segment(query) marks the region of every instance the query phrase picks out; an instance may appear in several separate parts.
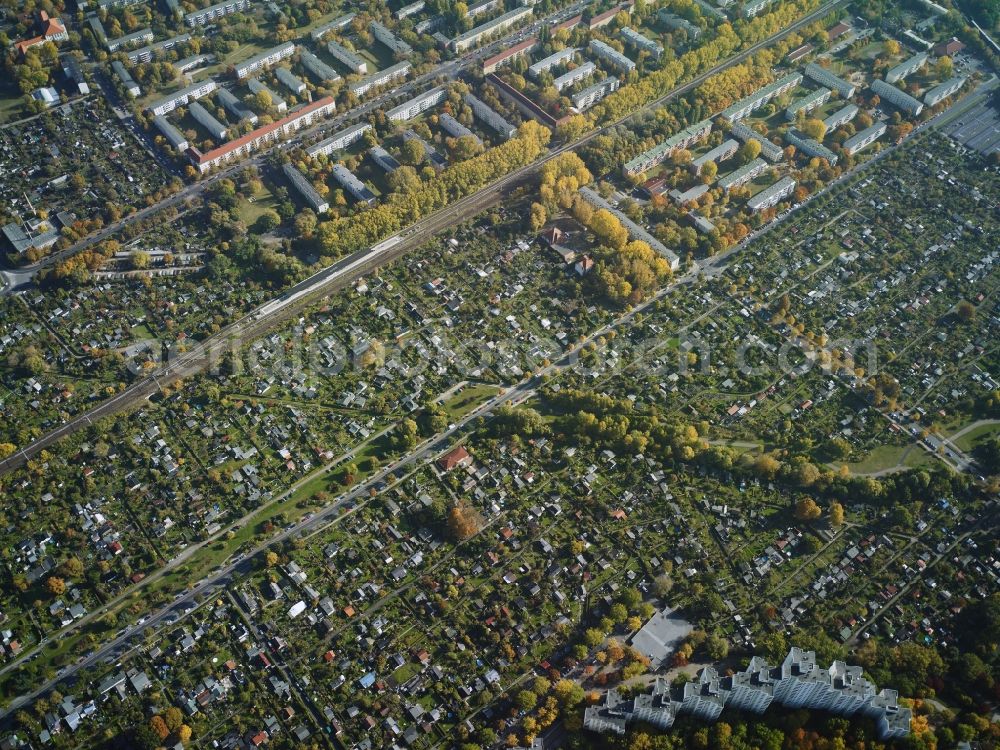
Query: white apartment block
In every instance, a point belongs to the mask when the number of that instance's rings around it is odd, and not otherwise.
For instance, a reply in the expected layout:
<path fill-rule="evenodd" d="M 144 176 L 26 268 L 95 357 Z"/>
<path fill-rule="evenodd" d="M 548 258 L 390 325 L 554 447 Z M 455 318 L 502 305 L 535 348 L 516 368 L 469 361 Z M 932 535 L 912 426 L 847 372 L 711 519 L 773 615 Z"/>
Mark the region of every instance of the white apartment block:
<path fill-rule="evenodd" d="M 337 133 L 305 149 L 307 154 L 313 158 L 322 155 L 329 155 L 334 152 L 346 148 L 360 140 L 371 128 L 370 124 L 365 123 L 352 126 Z"/>
<path fill-rule="evenodd" d="M 132 64 L 151 62 L 157 52 L 170 50 L 176 46 L 182 44 L 187 43 L 191 38 L 190 34 L 183 34 L 137 49 L 127 52 L 128 61 Z"/>
<path fill-rule="evenodd" d="M 913 73 L 921 69 L 926 63 L 929 57 L 928 53 L 922 52 L 897 65 L 886 72 L 884 80 L 888 83 L 893 84 L 904 79 Z"/>
<path fill-rule="evenodd" d="M 352 84 L 350 88 L 355 95 L 361 97 L 369 91 L 376 88 L 390 84 L 394 81 L 404 79 L 409 75 L 412 66 L 407 60 L 385 69 L 376 72 Z"/>
<path fill-rule="evenodd" d="M 596 56 L 621 72 L 628 73 L 635 69 L 636 65 L 633 61 L 622 53 L 599 40 L 591 40 L 589 47 L 590 51 Z"/>
<path fill-rule="evenodd" d="M 224 0 L 224 1 L 200 10 L 194 11 L 185 15 L 185 23 L 191 27 L 207 25 L 216 19 L 229 15 L 244 11 L 250 8 L 252 4 L 252 0 Z"/>
<path fill-rule="evenodd" d="M 311 208 L 318 214 L 326 213 L 329 209 L 329 203 L 322 197 L 309 180 L 304 176 L 300 170 L 290 163 L 287 163 L 282 166 L 283 173 L 307 205 Z"/>
<path fill-rule="evenodd" d="M 153 103 L 148 108 L 153 115 L 165 115 L 177 107 L 185 105 L 192 101 L 200 98 L 216 90 L 217 86 L 214 80 L 208 78 L 207 80 L 191 85 Z"/>
<path fill-rule="evenodd" d="M 786 108 L 785 113 L 786 120 L 793 121 L 797 118 L 800 112 L 806 114 L 816 109 L 826 103 L 829 99 L 832 93 L 830 89 L 826 88 L 821 88 L 801 97 L 793 102 Z"/>
<path fill-rule="evenodd" d="M 295 95 L 300 95 L 306 91 L 307 87 L 305 83 L 291 72 L 288 68 L 282 67 L 278 67 L 274 74 L 279 82 Z"/>
<path fill-rule="evenodd" d="M 235 75 L 239 79 L 244 79 L 259 71 L 269 68 L 283 59 L 291 57 L 296 52 L 296 44 L 289 42 L 266 51 L 234 66 Z"/>
<path fill-rule="evenodd" d="M 553 84 L 557 91 L 562 91 L 589 77 L 595 73 L 597 69 L 593 62 L 588 61 L 577 67 L 554 79 Z"/>
<path fill-rule="evenodd" d="M 747 209 L 753 213 L 761 211 L 774 206 L 790 195 L 791 195 L 796 185 L 796 181 L 790 177 L 783 177 L 775 183 L 761 191 L 748 200 L 747 204 Z"/>
<path fill-rule="evenodd" d="M 248 87 L 251 92 L 255 94 L 263 92 L 267 93 L 271 99 L 272 105 L 279 113 L 287 111 L 287 102 L 269 87 L 256 78 L 250 78 L 247 82 Z"/>
<path fill-rule="evenodd" d="M 347 67 L 354 73 L 364 75 L 368 74 L 368 65 L 366 61 L 353 51 L 348 49 L 336 41 L 332 40 L 327 43 L 327 49 L 331 56 L 339 62 Z"/>
<path fill-rule="evenodd" d="M 303 49 L 300 53 L 299 60 L 303 67 L 321 83 L 336 81 L 342 78 L 337 71 L 308 50 Z"/>
<path fill-rule="evenodd" d="M 609 77 L 600 82 L 592 85 L 572 96 L 573 106 L 578 112 L 582 112 L 592 106 L 605 97 L 619 88 L 620 82 L 617 78 Z"/>
<path fill-rule="evenodd" d="M 843 146 L 843 150 L 850 155 L 854 155 L 881 137 L 887 131 L 887 126 L 884 121 L 880 121 L 861 131 L 844 141 Z"/>
<path fill-rule="evenodd" d="M 510 11 L 496 18 L 455 37 L 450 44 L 452 51 L 459 53 L 464 52 L 478 45 L 481 41 L 507 30 L 534 14 L 530 7 L 522 7 Z"/>
<path fill-rule="evenodd" d="M 721 115 L 732 123 L 737 122 L 768 103 L 772 100 L 795 88 L 803 81 L 802 73 L 791 73 L 778 80 L 767 85 L 750 95 L 734 103 L 722 111 Z"/>
<path fill-rule="evenodd" d="M 408 121 L 441 102 L 446 98 L 447 90 L 443 85 L 429 90 L 386 112 L 387 119 L 395 122 Z"/>
<path fill-rule="evenodd" d="M 377 40 L 392 51 L 395 55 L 404 56 L 409 56 L 412 52 L 412 47 L 404 41 L 398 38 L 395 34 L 382 24 L 376 21 L 372 21 L 369 26 L 370 31 Z"/>
<path fill-rule="evenodd" d="M 879 79 L 874 79 L 871 84 L 872 90 L 882 99 L 887 101 L 912 116 L 919 116 L 923 109 L 923 104 L 912 96 L 891 84 Z"/>
<path fill-rule="evenodd" d="M 625 44 L 629 45 L 641 51 L 646 51 L 655 59 L 659 59 L 662 55 L 664 51 L 662 45 L 629 27 L 625 27 L 620 30 L 620 35 Z"/>
<path fill-rule="evenodd" d="M 356 13 L 348 13 L 316 28 L 310 34 L 313 41 L 318 41 L 329 32 L 334 31 L 338 31 L 349 26 L 356 16 Z"/>
<path fill-rule="evenodd" d="M 198 102 L 191 102 L 188 109 L 190 114 L 209 134 L 212 138 L 218 142 L 222 142 L 226 140 L 228 129 L 213 115 Z"/>
<path fill-rule="evenodd" d="M 512 138 L 518 129 L 484 102 L 469 92 L 464 98 L 465 102 L 469 105 L 472 110 L 475 117 L 507 139 Z"/>
<path fill-rule="evenodd" d="M 579 48 L 567 47 L 546 57 L 528 67 L 528 74 L 532 79 L 537 79 L 540 74 L 571 60 L 579 50 Z"/>

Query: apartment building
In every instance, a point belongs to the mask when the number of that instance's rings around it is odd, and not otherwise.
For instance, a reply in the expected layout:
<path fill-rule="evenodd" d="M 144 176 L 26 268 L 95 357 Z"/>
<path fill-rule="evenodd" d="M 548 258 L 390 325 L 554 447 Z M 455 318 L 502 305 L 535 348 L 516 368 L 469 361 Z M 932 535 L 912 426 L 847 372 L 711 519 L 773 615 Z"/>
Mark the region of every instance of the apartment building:
<path fill-rule="evenodd" d="M 333 166 L 332 171 L 333 177 L 342 188 L 357 201 L 371 205 L 376 202 L 376 197 L 369 188 L 348 169 L 342 165 L 338 164 Z"/>
<path fill-rule="evenodd" d="M 188 148 L 189 144 L 186 138 L 179 129 L 172 124 L 163 116 L 154 116 L 153 123 L 170 145 L 176 152 L 182 153 Z"/>
<path fill-rule="evenodd" d="M 352 84 L 350 88 L 355 95 L 360 97 L 364 95 L 369 91 L 389 84 L 394 81 L 404 79 L 409 75 L 412 66 L 408 61 L 404 61 L 385 69 L 376 72 Z"/>
<path fill-rule="evenodd" d="M 392 51 L 394 55 L 403 56 L 409 56 L 412 52 L 412 48 L 409 44 L 398 38 L 395 34 L 382 24 L 376 21 L 372 21 L 369 26 L 369 29 L 377 41 L 381 43 Z"/>
<path fill-rule="evenodd" d="M 464 98 L 465 102 L 469 105 L 472 110 L 475 117 L 507 139 L 512 138 L 518 129 L 502 116 L 477 97 L 470 93 L 467 93 Z"/>
<path fill-rule="evenodd" d="M 618 78 L 609 77 L 584 89 L 571 97 L 574 109 L 579 112 L 584 111 L 605 97 L 619 88 L 620 82 Z"/>
<path fill-rule="evenodd" d="M 224 1 L 200 10 L 187 13 L 184 18 L 186 25 L 193 27 L 206 25 L 219 18 L 247 10 L 252 6 L 253 0 L 224 0 Z"/>
<path fill-rule="evenodd" d="M 912 96 L 891 84 L 879 79 L 874 79 L 871 84 L 872 90 L 883 100 L 887 101 L 912 116 L 919 116 L 923 109 L 923 104 Z"/>
<path fill-rule="evenodd" d="M 135 98 L 141 95 L 141 89 L 137 82 L 134 80 L 121 61 L 117 60 L 113 60 L 111 64 L 112 70 L 118 78 L 126 92 L 130 97 Z"/>
<path fill-rule="evenodd" d="M 318 82 L 323 83 L 336 81 L 342 78 L 337 71 L 308 50 L 303 49 L 300 53 L 299 60 L 302 65 Z"/>
<path fill-rule="evenodd" d="M 591 40 L 589 47 L 589 51 L 607 64 L 623 73 L 628 73 L 635 69 L 635 63 L 629 58 L 622 53 L 599 40 Z"/>
<path fill-rule="evenodd" d="M 795 128 L 790 128 L 785 134 L 785 139 L 787 143 L 793 146 L 800 152 L 811 158 L 819 158 L 826 159 L 831 166 L 836 165 L 838 158 L 836 154 L 817 140 L 810 138 L 800 131 Z"/>
<path fill-rule="evenodd" d="M 446 98 L 447 90 L 443 85 L 422 93 L 398 106 L 387 111 L 386 115 L 389 120 L 397 122 L 406 121 L 412 119 L 421 113 L 440 103 Z"/>
<path fill-rule="evenodd" d="M 243 104 L 233 93 L 226 89 L 219 89 L 217 96 L 218 100 L 229 114 L 238 121 L 246 121 L 256 125 L 258 121 L 257 115 Z"/>
<path fill-rule="evenodd" d="M 608 210 L 617 217 L 632 239 L 645 242 L 656 252 L 667 260 L 672 270 L 677 270 L 679 266 L 679 256 L 667 247 L 644 228 L 636 223 L 625 214 L 606 201 L 597 193 L 590 188 L 584 187 L 579 190 L 582 197 L 595 208 Z"/>
<path fill-rule="evenodd" d="M 700 175 L 703 168 L 710 161 L 716 164 L 730 158 L 735 155 L 738 150 L 740 143 L 734 139 L 727 139 L 722 143 L 699 157 L 693 160 L 689 166 L 689 170 L 696 175 Z"/>
<path fill-rule="evenodd" d="M 770 167 L 764 159 L 758 157 L 752 161 L 718 180 L 717 185 L 728 192 L 749 182 Z"/>
<path fill-rule="evenodd" d="M 915 55 L 903 62 L 895 66 L 886 72 L 884 79 L 888 84 L 894 84 L 902 80 L 921 69 L 927 62 L 930 56 L 926 51 Z"/>
<path fill-rule="evenodd" d="M 320 41 L 324 35 L 333 31 L 339 31 L 348 27 L 357 15 L 354 13 L 348 13 L 320 26 L 313 30 L 310 34 L 312 41 Z"/>
<path fill-rule="evenodd" d="M 181 34 L 174 37 L 130 51 L 126 53 L 130 64 L 145 63 L 149 62 L 154 59 L 157 53 L 170 50 L 179 45 L 187 43 L 191 38 L 191 34 Z"/>
<path fill-rule="evenodd" d="M 795 180 L 789 177 L 783 177 L 775 183 L 756 194 L 747 203 L 747 209 L 752 213 L 756 213 L 776 205 L 785 198 L 791 195 L 797 183 Z"/>
<path fill-rule="evenodd" d="M 185 105 L 190 101 L 198 99 L 216 90 L 217 86 L 214 80 L 209 79 L 193 84 L 163 98 L 149 105 L 148 110 L 154 115 L 165 115 L 177 107 Z"/>
<path fill-rule="evenodd" d="M 833 113 L 823 120 L 827 133 L 850 122 L 857 116 L 859 109 L 855 104 L 847 104 L 842 108 Z"/>
<path fill-rule="evenodd" d="M 620 36 L 625 44 L 641 51 L 645 51 L 650 54 L 653 58 L 658 60 L 663 54 L 664 48 L 658 43 L 635 30 L 629 27 L 623 27 L 620 31 Z"/>
<path fill-rule="evenodd" d="M 803 80 L 802 74 L 795 72 L 787 75 L 763 87 L 757 91 L 731 105 L 722 111 L 721 115 L 732 123 L 738 122 L 751 114 L 771 101 L 787 92 L 795 89 Z"/>
<path fill-rule="evenodd" d="M 887 126 L 884 121 L 880 121 L 861 131 L 844 141 L 843 146 L 843 150 L 850 155 L 854 155 L 881 137 L 887 130 Z"/>
<path fill-rule="evenodd" d="M 529 7 L 520 7 L 503 14 L 496 18 L 455 37 L 449 44 L 453 52 L 461 53 L 478 46 L 481 41 L 507 30 L 533 15 L 533 10 Z"/>
<path fill-rule="evenodd" d="M 296 45 L 290 42 L 278 46 L 252 57 L 245 61 L 234 66 L 234 73 L 238 79 L 245 79 L 257 72 L 269 68 L 284 59 L 291 57 L 296 52 Z"/>
<path fill-rule="evenodd" d="M 792 102 L 785 110 L 785 119 L 791 122 L 796 120 L 800 113 L 807 114 L 820 107 L 828 101 L 832 93 L 830 89 L 826 88 L 820 88 L 801 97 Z"/>
<path fill-rule="evenodd" d="M 279 82 L 295 95 L 300 95 L 306 92 L 307 87 L 305 83 L 291 72 L 288 68 L 282 67 L 278 67 L 275 72 L 276 77 Z"/>
<path fill-rule="evenodd" d="M 348 49 L 337 41 L 332 40 L 327 43 L 327 49 L 331 56 L 354 73 L 361 75 L 367 75 L 368 71 L 368 65 L 366 61 L 353 51 Z"/>
<path fill-rule="evenodd" d="M 318 214 L 326 213 L 329 209 L 329 202 L 323 198 L 312 184 L 300 170 L 293 165 L 287 163 L 282 166 L 282 170 L 286 178 L 306 204 Z"/>
<path fill-rule="evenodd" d="M 934 87 L 925 93 L 923 100 L 927 106 L 933 107 L 959 91 L 964 85 L 967 79 L 964 75 L 958 77 L 954 77 Z"/>
<path fill-rule="evenodd" d="M 370 124 L 365 123 L 352 126 L 341 131 L 305 149 L 306 153 L 313 158 L 322 155 L 329 155 L 334 152 L 346 148 L 360 140 L 371 128 Z"/>
<path fill-rule="evenodd" d="M 685 128 L 654 147 L 632 159 L 624 165 L 623 172 L 627 178 L 645 172 L 662 163 L 678 150 L 683 149 L 706 138 L 712 130 L 712 121 L 707 119 Z"/>
<path fill-rule="evenodd" d="M 251 78 L 247 81 L 247 85 L 252 94 L 257 94 L 262 92 L 267 94 L 270 98 L 272 107 L 279 113 L 287 111 L 287 102 L 269 87 L 256 78 Z"/>
<path fill-rule="evenodd" d="M 554 79 L 553 85 L 557 91 L 562 91 L 582 81 L 595 74 L 597 70 L 596 65 L 592 62 L 588 61 Z"/>
<path fill-rule="evenodd" d="M 215 141 L 222 142 L 226 141 L 228 131 L 226 126 L 224 125 L 204 107 L 196 101 L 189 104 L 188 110 L 193 119 L 204 128 Z"/>
<path fill-rule="evenodd" d="M 825 87 L 837 92 L 840 97 L 844 99 L 849 99 L 853 97 L 856 91 L 856 87 L 852 84 L 840 78 L 818 64 L 810 63 L 805 66 L 805 75 L 812 80 L 821 86 Z"/>
<path fill-rule="evenodd" d="M 579 48 L 568 47 L 556 52 L 529 66 L 528 71 L 529 78 L 536 79 L 543 73 L 572 60 L 579 51 Z"/>

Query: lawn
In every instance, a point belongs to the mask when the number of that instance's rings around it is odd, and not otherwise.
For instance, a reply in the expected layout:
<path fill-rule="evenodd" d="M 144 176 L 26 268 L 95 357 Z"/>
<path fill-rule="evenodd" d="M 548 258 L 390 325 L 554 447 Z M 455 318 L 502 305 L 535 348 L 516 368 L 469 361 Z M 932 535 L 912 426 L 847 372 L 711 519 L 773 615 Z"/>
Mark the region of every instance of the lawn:
<path fill-rule="evenodd" d="M 980 443 L 993 437 L 1000 435 L 1000 421 L 992 423 L 980 425 L 962 435 L 953 442 L 963 451 L 969 451 L 973 449 Z"/>
<path fill-rule="evenodd" d="M 442 407 L 452 420 L 460 418 L 497 394 L 499 389 L 495 385 L 483 384 L 474 384 L 466 387 L 461 391 L 442 403 Z"/>
<path fill-rule="evenodd" d="M 258 194 L 248 199 L 244 199 L 240 201 L 237 208 L 240 219 L 247 227 L 252 226 L 261 215 L 266 211 L 270 209 L 276 209 L 277 205 L 277 201 L 265 183 L 264 189 Z"/>

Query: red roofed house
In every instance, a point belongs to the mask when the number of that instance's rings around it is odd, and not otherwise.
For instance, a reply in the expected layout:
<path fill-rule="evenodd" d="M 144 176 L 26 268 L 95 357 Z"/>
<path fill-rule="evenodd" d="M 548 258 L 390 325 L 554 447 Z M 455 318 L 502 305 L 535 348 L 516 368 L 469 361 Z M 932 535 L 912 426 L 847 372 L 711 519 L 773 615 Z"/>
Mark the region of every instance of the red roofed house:
<path fill-rule="evenodd" d="M 830 28 L 827 33 L 829 41 L 832 41 L 841 36 L 852 28 L 845 23 L 841 22 Z"/>
<path fill-rule="evenodd" d="M 966 47 L 963 43 L 953 36 L 949 41 L 940 43 L 933 48 L 933 51 L 936 56 L 953 56 L 961 51 Z"/>
<path fill-rule="evenodd" d="M 443 471 L 447 472 L 459 467 L 463 467 L 472 463 L 472 457 L 463 446 L 458 446 L 438 460 L 438 465 Z"/>
<path fill-rule="evenodd" d="M 35 37 L 19 41 L 14 45 L 18 52 L 23 57 L 28 49 L 49 41 L 56 42 L 68 40 L 68 32 L 59 19 L 50 18 L 45 11 L 39 11 L 36 22 L 35 27 L 39 34 Z"/>

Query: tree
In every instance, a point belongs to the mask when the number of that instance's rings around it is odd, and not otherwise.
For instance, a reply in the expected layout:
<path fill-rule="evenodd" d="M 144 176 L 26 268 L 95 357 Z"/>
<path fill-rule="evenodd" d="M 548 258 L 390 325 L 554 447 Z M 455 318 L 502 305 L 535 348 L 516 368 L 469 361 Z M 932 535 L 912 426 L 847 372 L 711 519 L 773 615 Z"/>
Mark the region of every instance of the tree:
<path fill-rule="evenodd" d="M 169 736 L 170 731 L 164 719 L 159 715 L 154 715 L 150 720 L 149 725 L 152 730 L 161 740 L 165 740 Z"/>
<path fill-rule="evenodd" d="M 447 522 L 449 534 L 454 541 L 460 542 L 470 538 L 480 530 L 482 523 L 482 519 L 479 513 L 464 501 L 459 501 L 450 509 Z"/>
<path fill-rule="evenodd" d="M 192 731 L 191 727 L 186 724 L 182 724 L 177 731 L 178 738 L 182 743 L 187 744 L 190 740 L 192 736 Z"/>
<path fill-rule="evenodd" d="M 273 567 L 278 564 L 279 558 L 277 553 L 272 550 L 268 550 L 265 557 L 266 563 L 268 567 Z"/>
<path fill-rule="evenodd" d="M 135 251 L 131 253 L 130 258 L 131 265 L 133 269 L 140 270 L 149 268 L 150 264 L 150 257 L 148 253 L 143 251 Z"/>
<path fill-rule="evenodd" d="M 825 136 L 827 128 L 824 122 L 816 118 L 808 118 L 803 123 L 801 129 L 803 133 L 809 137 L 818 141 L 822 141 Z"/>
<path fill-rule="evenodd" d="M 401 158 L 404 164 L 415 166 L 423 162 L 426 156 L 426 150 L 424 144 L 416 138 L 404 141 L 400 149 L 401 154 Z"/>
<path fill-rule="evenodd" d="M 560 704 L 564 707 L 570 708 L 577 705 L 583 701 L 585 694 L 583 688 L 573 680 L 564 678 L 555 683 L 553 687 L 553 692 Z"/>
<path fill-rule="evenodd" d="M 414 420 L 408 418 L 403 420 L 397 425 L 394 436 L 394 443 L 399 450 L 410 450 L 417 445 L 418 439 L 418 427 Z"/>
<path fill-rule="evenodd" d="M 830 523 L 833 527 L 838 528 L 843 525 L 845 518 L 845 513 L 843 505 L 837 501 L 833 501 L 830 506 L 829 513 L 829 519 Z"/>
<path fill-rule="evenodd" d="M 537 697 L 535 693 L 529 690 L 522 690 L 517 695 L 515 702 L 522 711 L 530 711 L 535 708 L 537 701 Z"/>
<path fill-rule="evenodd" d="M 738 157 L 741 164 L 746 164 L 756 159 L 760 155 L 762 147 L 761 142 L 756 139 L 750 139 L 743 144 L 739 151 Z"/>
<path fill-rule="evenodd" d="M 300 236 L 307 239 L 311 238 L 315 232 L 318 222 L 316 214 L 311 209 L 306 208 L 297 215 L 294 222 L 295 231 Z"/>
<path fill-rule="evenodd" d="M 16 446 L 12 443 L 4 442 L 0 444 L 0 460 L 4 459 L 8 457 L 13 454 L 16 450 Z"/>
<path fill-rule="evenodd" d="M 183 724 L 183 716 L 181 712 L 177 707 L 171 706 L 164 713 L 164 719 L 167 726 L 171 732 L 175 732 L 179 730 Z"/>
<path fill-rule="evenodd" d="M 257 231 L 261 233 L 266 233 L 271 231 L 281 225 L 281 218 L 277 212 L 272 209 L 267 209 L 259 216 L 254 225 Z"/>
<path fill-rule="evenodd" d="M 64 578 L 53 576 L 47 579 L 45 586 L 47 591 L 52 594 L 57 596 L 63 594 L 66 589 Z"/>
<path fill-rule="evenodd" d="M 529 227 L 532 232 L 537 232 L 544 226 L 547 220 L 547 213 L 544 205 L 536 202 L 532 202 L 529 213 Z"/>
<path fill-rule="evenodd" d="M 958 317 L 964 324 L 972 321 L 975 319 L 976 309 L 968 300 L 961 300 L 956 307 L 956 313 Z"/>
<path fill-rule="evenodd" d="M 706 639 L 705 646 L 708 657 L 714 661 L 720 661 L 726 658 L 729 652 L 729 643 L 725 638 L 713 634 Z"/>
<path fill-rule="evenodd" d="M 78 578 L 83 575 L 84 569 L 82 561 L 76 557 L 70 557 L 61 564 L 60 568 L 60 572 L 63 576 L 71 578 Z"/>
<path fill-rule="evenodd" d="M 718 166 L 715 161 L 710 160 L 703 165 L 701 171 L 701 176 L 704 182 L 708 184 L 712 182 L 718 173 Z"/>
<path fill-rule="evenodd" d="M 895 56 L 900 54 L 901 48 L 899 42 L 893 39 L 889 39 L 883 44 L 883 48 L 886 53 L 891 56 Z"/>
<path fill-rule="evenodd" d="M 796 519 L 800 521 L 809 522 L 815 521 L 821 517 L 822 511 L 813 498 L 804 498 L 796 503 L 794 514 Z"/>

